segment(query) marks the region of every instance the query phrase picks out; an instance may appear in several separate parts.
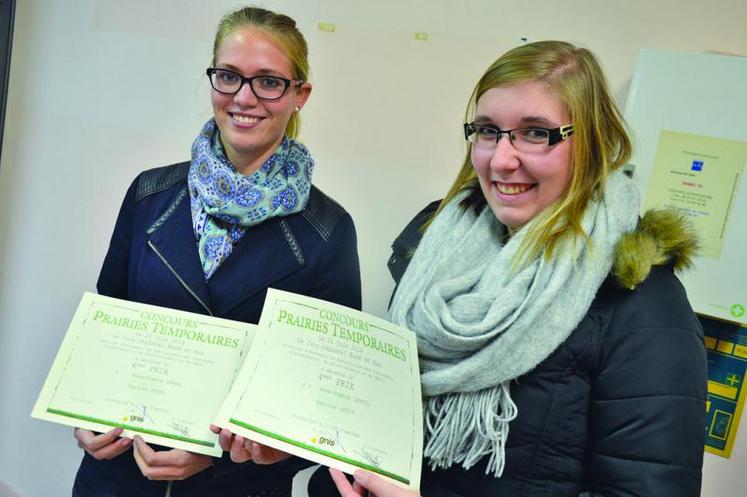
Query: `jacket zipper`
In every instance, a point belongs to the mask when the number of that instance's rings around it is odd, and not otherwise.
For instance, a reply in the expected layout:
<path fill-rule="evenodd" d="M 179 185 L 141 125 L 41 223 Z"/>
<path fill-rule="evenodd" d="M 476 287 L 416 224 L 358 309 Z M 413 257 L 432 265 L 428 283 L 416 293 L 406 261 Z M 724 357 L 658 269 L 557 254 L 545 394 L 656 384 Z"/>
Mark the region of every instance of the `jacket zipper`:
<path fill-rule="evenodd" d="M 178 280 L 181 284 L 199 303 L 207 312 L 211 317 L 213 314 L 209 308 L 173 268 L 152 242 L 151 240 L 148 240 L 148 244 L 155 253 L 164 264 Z"/>

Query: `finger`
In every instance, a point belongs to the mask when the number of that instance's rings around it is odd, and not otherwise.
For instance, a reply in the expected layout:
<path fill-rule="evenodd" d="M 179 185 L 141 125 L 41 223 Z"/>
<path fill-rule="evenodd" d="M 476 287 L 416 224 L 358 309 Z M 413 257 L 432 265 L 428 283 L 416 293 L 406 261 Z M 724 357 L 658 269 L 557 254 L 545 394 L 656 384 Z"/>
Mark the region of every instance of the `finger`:
<path fill-rule="evenodd" d="M 278 461 L 280 459 L 278 457 L 282 455 L 282 452 L 271 447 L 254 442 L 252 445 L 252 459 L 255 463 L 260 464 L 271 464 Z"/>
<path fill-rule="evenodd" d="M 183 479 L 178 473 L 175 468 L 168 466 L 149 466 L 145 463 L 142 467 L 138 464 L 144 476 L 149 480 L 159 481 L 160 480 L 178 480 Z"/>
<path fill-rule="evenodd" d="M 77 445 L 92 457 L 98 460 L 110 459 L 118 456 L 127 450 L 131 445 L 131 440 L 124 438 L 116 439 L 122 432 L 122 428 L 115 428 L 104 434 L 98 435 L 89 430 L 77 428 L 74 431 L 74 437 L 78 440 Z"/>
<path fill-rule="evenodd" d="M 232 461 L 238 463 L 242 463 L 248 461 L 252 459 L 252 455 L 250 450 L 250 446 L 247 448 L 247 443 L 251 444 L 251 441 L 247 441 L 242 436 L 236 435 L 233 440 L 230 450 L 230 456 Z"/>
<path fill-rule="evenodd" d="M 162 451 L 155 451 L 140 437 L 136 436 L 135 445 L 145 463 L 152 469 L 159 467 L 173 467 L 178 470 L 188 464 L 191 458 L 191 453 L 178 449 L 174 449 Z"/>
<path fill-rule="evenodd" d="M 364 470 L 357 469 L 354 474 L 355 481 L 365 488 L 369 490 L 375 495 L 385 495 L 395 497 L 414 497 L 419 494 L 413 490 L 406 490 L 385 480 L 374 474 Z"/>
<path fill-rule="evenodd" d="M 100 460 L 105 459 L 111 459 L 118 456 L 128 450 L 132 445 L 132 440 L 127 438 L 120 438 L 120 439 L 96 451 L 86 450 L 90 455 L 96 459 Z"/>
<path fill-rule="evenodd" d="M 285 459 L 290 456 L 281 451 L 252 441 L 251 450 L 251 456 L 253 461 L 257 464 L 272 464 L 281 460 Z"/>
<path fill-rule="evenodd" d="M 339 492 L 342 497 L 361 497 L 362 493 L 355 490 L 348 480 L 344 473 L 337 469 L 329 468 L 329 471 L 332 479 Z"/>
<path fill-rule="evenodd" d="M 82 429 L 78 429 L 74 430 L 74 434 L 79 441 L 83 444 L 85 450 L 96 451 L 109 444 L 113 443 L 122 433 L 122 428 L 115 428 L 105 433 L 98 435 L 91 431 Z"/>
<path fill-rule="evenodd" d="M 210 425 L 210 430 L 215 434 L 220 434 L 221 430 L 221 428 L 213 424 Z"/>
<path fill-rule="evenodd" d="M 143 476 L 150 480 L 151 478 L 150 474 L 151 472 L 151 468 L 144 459 L 139 449 L 137 440 L 135 440 L 133 454 L 135 461 Z"/>
<path fill-rule="evenodd" d="M 134 436 L 133 443 L 135 454 L 140 457 L 144 464 L 149 467 L 163 465 L 162 456 L 165 452 L 157 452 L 150 447 L 138 434 Z"/>
<path fill-rule="evenodd" d="M 231 450 L 233 440 L 235 439 L 234 434 L 230 431 L 226 429 L 222 429 L 219 433 L 219 445 L 221 446 L 222 450 L 227 451 Z"/>
<path fill-rule="evenodd" d="M 247 449 L 250 453 L 252 459 L 255 464 L 266 464 L 265 457 L 266 459 L 266 454 L 263 450 L 263 447 L 259 444 L 253 441 L 247 440 L 247 443 L 245 445 Z"/>
<path fill-rule="evenodd" d="M 166 451 L 155 452 L 155 456 L 151 460 L 156 459 L 157 465 L 150 464 L 141 451 L 134 451 L 135 460 L 138 467 L 143 475 L 150 480 L 183 480 L 207 468 L 212 465 L 212 459 L 207 456 L 192 453 L 178 449 L 174 449 Z"/>
<path fill-rule="evenodd" d="M 161 454 L 170 451 L 160 452 L 154 451 L 140 436 L 136 435 L 133 442 L 134 447 L 133 456 L 141 472 L 147 479 L 152 480 L 170 479 L 173 468 L 169 466 L 164 466 Z"/>

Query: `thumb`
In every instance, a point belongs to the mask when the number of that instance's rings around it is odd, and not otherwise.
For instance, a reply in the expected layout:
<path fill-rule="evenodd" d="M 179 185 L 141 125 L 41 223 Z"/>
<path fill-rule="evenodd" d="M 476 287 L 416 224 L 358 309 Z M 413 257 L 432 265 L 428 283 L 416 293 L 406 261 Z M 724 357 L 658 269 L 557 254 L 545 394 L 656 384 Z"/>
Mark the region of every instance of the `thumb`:
<path fill-rule="evenodd" d="M 391 492 L 398 490 L 399 488 L 374 474 L 368 471 L 359 469 L 355 471 L 354 478 L 356 482 L 376 495 L 397 495 Z"/>

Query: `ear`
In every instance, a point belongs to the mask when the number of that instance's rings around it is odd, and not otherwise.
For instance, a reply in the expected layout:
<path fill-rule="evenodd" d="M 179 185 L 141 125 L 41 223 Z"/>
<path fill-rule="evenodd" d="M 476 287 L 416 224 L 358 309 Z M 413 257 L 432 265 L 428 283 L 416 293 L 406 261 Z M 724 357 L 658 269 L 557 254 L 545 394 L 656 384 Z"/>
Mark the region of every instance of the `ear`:
<path fill-rule="evenodd" d="M 306 82 L 296 89 L 296 93 L 295 106 L 300 109 L 304 106 L 310 95 L 312 90 L 312 86 L 310 82 Z"/>

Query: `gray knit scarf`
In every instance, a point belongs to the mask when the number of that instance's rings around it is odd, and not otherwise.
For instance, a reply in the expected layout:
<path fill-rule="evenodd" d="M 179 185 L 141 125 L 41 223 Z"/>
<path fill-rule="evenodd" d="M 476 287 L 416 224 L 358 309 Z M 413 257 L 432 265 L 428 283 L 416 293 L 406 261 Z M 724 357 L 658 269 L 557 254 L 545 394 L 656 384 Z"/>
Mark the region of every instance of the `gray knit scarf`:
<path fill-rule="evenodd" d="M 615 248 L 622 235 L 636 226 L 639 210 L 639 196 L 631 180 L 618 171 L 609 177 L 601 200 L 590 203 L 582 219 L 582 227 L 592 241 L 591 247 L 581 239 L 562 241 L 550 262 L 540 257 L 517 271 L 512 264 L 528 229 L 521 229 L 504 244 L 506 229 L 487 206 L 479 214 L 458 205 L 464 194 L 450 202 L 428 228 L 398 288 L 390 310 L 390 320 L 414 331 L 418 337 L 422 389 L 425 400 L 425 454 L 432 468 L 445 468 L 459 462 L 467 470 L 485 456 L 490 455 L 486 471 L 501 476 L 505 462 L 505 445 L 510 421 L 516 417 L 517 409 L 510 396 L 510 382 L 533 369 L 565 341 L 587 312 L 598 289 L 612 268 Z"/>

